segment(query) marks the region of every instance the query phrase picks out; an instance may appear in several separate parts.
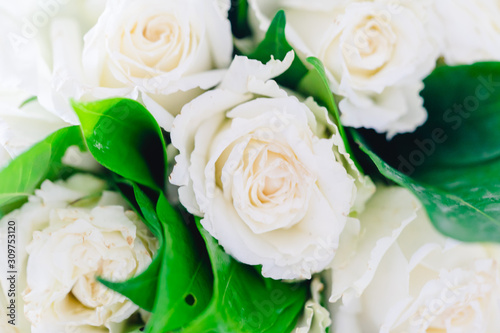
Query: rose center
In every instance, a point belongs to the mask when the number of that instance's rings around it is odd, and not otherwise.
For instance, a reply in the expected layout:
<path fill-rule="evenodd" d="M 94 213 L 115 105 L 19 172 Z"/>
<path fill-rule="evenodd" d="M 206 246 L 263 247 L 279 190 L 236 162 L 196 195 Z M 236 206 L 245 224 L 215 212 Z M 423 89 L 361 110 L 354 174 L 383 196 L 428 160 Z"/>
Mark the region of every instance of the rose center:
<path fill-rule="evenodd" d="M 296 195 L 295 191 L 300 191 L 301 175 L 302 166 L 290 150 L 275 144 L 259 143 L 254 143 L 250 145 L 251 149 L 257 148 L 259 152 L 256 159 L 245 167 L 253 172 L 247 172 L 248 180 L 252 185 L 250 192 L 252 203 L 260 208 L 263 205 L 278 205 L 292 198 Z"/>
<path fill-rule="evenodd" d="M 350 43 L 344 44 L 342 49 L 344 56 L 350 65 L 351 73 L 362 76 L 370 76 L 375 74 L 384 67 L 391 58 L 396 41 L 396 37 L 388 25 L 383 22 L 380 22 L 376 17 L 368 16 L 361 24 L 357 26 L 351 39 L 354 47 L 355 53 Z"/>
<path fill-rule="evenodd" d="M 146 25 L 143 30 L 143 37 L 147 40 L 154 43 L 162 40 L 167 43 L 171 41 L 174 37 L 177 31 L 177 26 L 172 22 L 174 18 L 167 17 L 164 15 L 160 16 L 156 16 L 150 19 Z"/>
<path fill-rule="evenodd" d="M 77 281 L 72 289 L 72 293 L 75 298 L 81 303 L 85 306 L 91 308 L 96 308 L 100 306 L 106 305 L 111 299 L 112 295 L 108 289 L 95 280 L 95 272 L 93 272 L 80 277 Z"/>
<path fill-rule="evenodd" d="M 285 182 L 285 178 L 282 177 L 278 178 L 266 176 L 264 186 L 262 193 L 266 196 L 270 196 L 274 194 L 280 189 L 282 188 Z"/>

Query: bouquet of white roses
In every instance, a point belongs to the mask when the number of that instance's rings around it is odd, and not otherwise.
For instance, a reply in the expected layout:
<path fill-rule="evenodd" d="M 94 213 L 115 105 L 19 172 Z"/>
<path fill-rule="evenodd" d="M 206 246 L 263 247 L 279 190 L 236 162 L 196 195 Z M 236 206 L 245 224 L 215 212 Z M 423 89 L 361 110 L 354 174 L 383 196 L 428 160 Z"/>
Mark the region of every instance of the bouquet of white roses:
<path fill-rule="evenodd" d="M 329 0 L 24 0 L 0 5 L 0 284 L 0 332 L 67 333 L 172 333 L 497 333 L 500 329 L 500 73 L 500 2 L 493 0 Z"/>

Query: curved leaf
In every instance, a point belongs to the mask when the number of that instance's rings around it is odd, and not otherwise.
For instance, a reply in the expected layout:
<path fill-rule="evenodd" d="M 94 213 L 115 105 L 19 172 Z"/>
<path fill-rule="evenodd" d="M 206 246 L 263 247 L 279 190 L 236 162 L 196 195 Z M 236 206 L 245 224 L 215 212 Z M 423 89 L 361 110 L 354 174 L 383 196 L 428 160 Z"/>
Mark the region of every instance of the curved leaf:
<path fill-rule="evenodd" d="M 129 99 L 118 98 L 86 103 L 72 101 L 73 107 L 79 117 L 85 138 L 90 151 L 96 160 L 105 167 L 127 179 L 131 180 L 145 186 L 159 190 L 163 189 L 166 179 L 166 151 L 165 142 L 160 128 L 154 118 L 140 103 Z"/>

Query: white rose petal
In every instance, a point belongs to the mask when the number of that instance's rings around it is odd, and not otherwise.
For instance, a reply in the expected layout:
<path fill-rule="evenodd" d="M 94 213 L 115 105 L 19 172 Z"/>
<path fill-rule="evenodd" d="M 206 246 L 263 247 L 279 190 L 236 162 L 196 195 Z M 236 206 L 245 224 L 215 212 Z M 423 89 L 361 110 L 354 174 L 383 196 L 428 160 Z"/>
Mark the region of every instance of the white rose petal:
<path fill-rule="evenodd" d="M 370 182 L 355 169 L 344 147 L 335 125 L 329 120 L 326 109 L 320 107 L 310 99 L 301 102 L 295 97 L 289 96 L 271 78 L 282 73 L 292 62 L 294 53 L 289 53 L 283 61 L 272 60 L 266 64 L 242 57 L 236 57 L 220 87 L 197 98 L 185 106 L 174 122 L 172 133 L 172 143 L 179 151 L 171 178 L 172 183 L 180 186 L 179 195 L 181 202 L 192 213 L 204 217 L 201 223 L 231 255 L 242 262 L 253 265 L 262 265 L 262 275 L 278 279 L 304 279 L 321 270 L 332 260 L 348 215 L 363 204 L 356 201 L 356 187 L 362 193 L 371 192 Z"/>

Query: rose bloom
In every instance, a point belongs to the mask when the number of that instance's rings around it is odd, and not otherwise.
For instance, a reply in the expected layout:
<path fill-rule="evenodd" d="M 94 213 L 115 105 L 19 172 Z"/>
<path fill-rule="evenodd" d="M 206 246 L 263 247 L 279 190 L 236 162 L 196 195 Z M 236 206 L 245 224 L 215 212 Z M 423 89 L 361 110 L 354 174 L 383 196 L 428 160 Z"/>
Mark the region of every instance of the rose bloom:
<path fill-rule="evenodd" d="M 331 1 L 285 0 L 271 3 L 264 0 L 250 0 L 252 21 L 256 30 L 265 31 L 277 10 L 283 8 L 287 16 L 287 37 L 298 52 L 318 57 L 324 64 L 329 75 L 332 91 L 343 98 L 339 105 L 343 124 L 348 126 L 372 128 L 379 132 L 387 132 L 388 138 L 400 133 L 413 131 L 426 120 L 426 113 L 419 93 L 423 86 L 422 81 L 432 70 L 439 55 L 439 41 L 433 28 L 435 23 L 432 7 L 427 1 L 400 1 L 396 4 L 392 1 Z"/>
<path fill-rule="evenodd" d="M 157 119 L 162 127 L 169 129 L 174 115 L 178 113 L 183 104 L 207 89 L 219 83 L 223 73 L 216 68 L 226 68 L 232 57 L 232 34 L 227 14 L 230 1 L 204 0 L 120 0 L 99 1 L 91 0 L 73 0 L 56 6 L 48 11 L 42 3 L 26 13 L 22 4 L 8 6 L 13 16 L 28 17 L 28 21 L 16 20 L 5 29 L 15 37 L 13 46 L 9 44 L 11 38 L 6 40 L 6 61 L 10 64 L 21 58 L 30 70 L 17 69 L 11 71 L 9 78 L 23 76 L 21 82 L 12 81 L 38 96 L 41 104 L 48 110 L 55 113 L 71 124 L 77 124 L 78 120 L 70 106 L 69 99 L 94 100 L 118 96 L 133 98 L 143 103 Z M 27 23 L 34 32 L 27 37 Z M 42 14 L 46 16 L 44 23 L 37 23 Z M 31 54 L 26 60 L 25 53 Z"/>
<path fill-rule="evenodd" d="M 386 216 L 379 216 L 366 226 L 359 237 L 345 237 L 340 243 L 349 242 L 352 248 L 336 258 L 344 257 L 333 267 L 332 296 L 331 301 L 337 301 L 332 307 L 333 329 L 337 332 L 424 333 L 492 333 L 500 330 L 500 272 L 498 264 L 500 257 L 500 248 L 496 245 L 465 244 L 442 236 L 433 228 L 424 211 L 408 191 L 400 188 L 381 188 L 368 204 L 360 219 L 375 209 L 384 209 Z M 390 214 L 404 214 L 404 210 L 409 218 L 397 224 Z M 378 229 L 375 235 L 365 234 Z M 352 287 L 345 287 L 350 279 Z"/>
<path fill-rule="evenodd" d="M 138 275 L 148 267 L 158 246 L 156 240 L 134 212 L 125 209 L 126 204 L 119 194 L 105 191 L 105 182 L 90 175 L 77 174 L 64 181 L 45 181 L 25 205 L 5 216 L 0 222 L 2 247 L 6 248 L 8 221 L 15 221 L 17 230 L 16 240 L 18 280 L 17 291 L 23 295 L 16 300 L 18 308 L 16 326 L 21 332 L 54 333 L 74 331 L 82 332 L 124 332 L 127 319 L 137 312 L 138 307 L 125 297 L 113 291 L 96 281 L 97 276 L 113 281 L 123 281 Z M 0 260 L 2 274 L 6 276 L 8 269 L 6 258 Z M 9 289 L 4 278 L 1 282 L 4 294 Z"/>
<path fill-rule="evenodd" d="M 495 0 L 479 0 L 475 1 L 457 0 L 441 0 L 435 2 L 436 11 L 441 22 L 444 33 L 444 42 L 442 50 L 446 63 L 453 65 L 456 64 L 470 64 L 480 61 L 496 61 L 500 60 L 500 22 L 497 20 L 500 15 L 500 3 Z"/>
<path fill-rule="evenodd" d="M 229 1 L 204 0 L 128 0 L 124 1 L 110 0 L 103 14 L 94 28 L 86 35 L 83 53 L 83 65 L 91 86 L 110 88 L 126 88 L 137 87 L 142 93 L 142 100 L 163 127 L 169 128 L 173 117 L 163 111 L 162 106 L 174 115 L 178 113 L 182 105 L 200 93 L 202 89 L 207 89 L 216 85 L 222 77 L 222 71 L 210 71 L 214 68 L 227 68 L 232 56 L 232 34 L 227 14 L 229 7 Z M 105 95 L 107 89 L 100 89 Z"/>
<path fill-rule="evenodd" d="M 222 83 L 216 90 L 205 93 L 185 106 L 174 122 L 171 135 L 173 145 L 180 151 L 171 178 L 173 184 L 180 186 L 179 193 L 181 202 L 191 213 L 203 217 L 202 224 L 219 242 L 228 253 L 243 263 L 262 266 L 262 275 L 276 279 L 309 279 L 312 273 L 321 271 L 332 259 L 338 246 L 339 237 L 350 214 L 360 208 L 356 199 L 362 200 L 371 189 L 369 180 L 360 175 L 346 152 L 336 126 L 328 118 L 327 110 L 319 106 L 310 98 L 302 101 L 283 90 L 271 78 L 279 75 L 289 67 L 294 56 L 291 51 L 283 61 L 271 60 L 266 64 L 243 57 L 236 57 Z"/>

